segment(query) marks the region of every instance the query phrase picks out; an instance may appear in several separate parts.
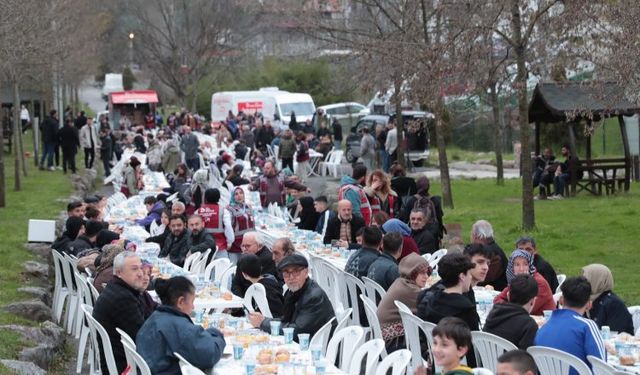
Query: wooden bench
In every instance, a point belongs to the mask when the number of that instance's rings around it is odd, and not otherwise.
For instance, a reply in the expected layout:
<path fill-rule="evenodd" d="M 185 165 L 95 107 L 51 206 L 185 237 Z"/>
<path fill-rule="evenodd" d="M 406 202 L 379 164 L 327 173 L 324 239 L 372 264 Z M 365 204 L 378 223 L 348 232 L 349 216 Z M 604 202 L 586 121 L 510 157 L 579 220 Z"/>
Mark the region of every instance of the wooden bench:
<path fill-rule="evenodd" d="M 594 195 L 602 195 L 603 190 L 607 196 L 613 194 L 618 190 L 628 191 L 630 182 L 629 171 L 626 170 L 625 158 L 610 158 L 604 159 L 581 160 L 577 170 L 583 172 L 583 177 L 578 179 L 576 174 L 574 183 L 572 183 L 571 176 L 565 185 L 565 196 L 574 195 L 582 191 L 587 191 Z M 552 191 L 552 181 L 546 185 L 547 192 Z"/>

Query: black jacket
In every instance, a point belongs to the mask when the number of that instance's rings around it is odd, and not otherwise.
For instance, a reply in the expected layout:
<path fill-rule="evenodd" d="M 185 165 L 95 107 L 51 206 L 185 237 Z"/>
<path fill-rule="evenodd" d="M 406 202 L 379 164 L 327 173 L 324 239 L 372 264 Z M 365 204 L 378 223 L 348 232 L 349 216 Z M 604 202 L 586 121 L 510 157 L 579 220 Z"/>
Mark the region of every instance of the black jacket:
<path fill-rule="evenodd" d="M 417 193 L 417 188 L 415 180 L 413 178 L 404 176 L 397 177 L 393 177 L 391 180 L 391 187 L 401 199 L 406 198 L 403 200 L 406 200 L 413 195 Z"/>
<path fill-rule="evenodd" d="M 634 334 L 634 329 L 632 317 L 623 301 L 615 294 L 610 291 L 608 291 L 601 294 L 597 299 L 593 301 L 592 307 L 588 312 L 588 316 L 595 321 L 600 328 L 603 326 L 609 326 L 611 331 L 626 332 L 632 335 Z"/>
<path fill-rule="evenodd" d="M 373 262 L 370 266 L 368 272 L 367 277 L 375 281 L 386 290 L 388 290 L 392 283 L 400 276 L 399 273 L 398 262 L 393 256 L 386 252 L 382 252 Z"/>
<path fill-rule="evenodd" d="M 115 276 L 115 281 L 108 283 L 106 287 L 100 295 L 95 304 L 92 315 L 104 328 L 109 335 L 117 368 L 119 373 L 123 372 L 127 365 L 124 349 L 120 340 L 120 334 L 117 333 L 116 328 L 119 328 L 126 332 L 130 337 L 135 338 L 144 321 L 144 307 L 140 293 L 131 287 L 119 278 Z M 106 369 L 106 362 L 101 350 L 101 368 Z"/>
<path fill-rule="evenodd" d="M 284 298 L 282 291 L 282 285 L 273 275 L 269 274 L 265 274 L 259 282 L 261 284 L 265 287 L 266 295 L 269 307 L 273 317 L 276 318 L 281 318 L 283 314 L 283 310 Z"/>
<path fill-rule="evenodd" d="M 113 143 L 112 139 L 110 135 L 105 135 L 107 136 L 101 136 L 100 138 L 101 144 L 100 153 L 102 158 L 110 161 L 111 159 L 112 152 L 113 148 Z"/>
<path fill-rule="evenodd" d="M 164 232 L 156 236 L 152 236 L 147 238 L 144 242 L 151 242 L 159 244 L 161 248 L 163 246 L 166 238 L 168 237 L 171 232 L 169 227 L 167 226 L 164 231 Z"/>
<path fill-rule="evenodd" d="M 336 122 L 333 122 L 332 127 L 333 133 L 333 137 L 335 141 L 342 141 L 343 139 L 342 131 L 342 127 L 340 123 Z"/>
<path fill-rule="evenodd" d="M 206 232 L 203 228 L 196 236 L 191 232 L 189 232 L 189 249 L 191 253 L 198 252 L 205 252 L 209 249 L 211 249 L 211 255 L 216 249 L 215 242 L 211 234 Z"/>
<path fill-rule="evenodd" d="M 538 254 L 534 255 L 534 265 L 538 273 L 543 276 L 549 285 L 552 292 L 555 293 L 555 292 L 559 285 L 556 273 L 554 269 L 543 257 Z"/>
<path fill-rule="evenodd" d="M 364 247 L 363 248 L 356 250 L 349 258 L 345 267 L 345 272 L 354 275 L 360 279 L 364 276 L 368 275 L 370 266 L 379 258 L 381 254 L 378 250 L 370 248 Z"/>
<path fill-rule="evenodd" d="M 58 139 L 57 132 L 58 134 L 59 124 L 58 120 L 50 116 L 46 117 L 41 126 L 42 139 L 44 143 L 57 143 Z"/>
<path fill-rule="evenodd" d="M 77 239 L 73 241 L 68 244 L 68 249 L 67 253 L 69 254 L 76 255 L 85 250 L 87 250 L 95 247 L 95 245 L 88 237 L 84 235 L 80 235 Z"/>
<path fill-rule="evenodd" d="M 516 345 L 519 349 L 524 350 L 533 345 L 538 328 L 536 322 L 522 306 L 512 303 L 506 303 L 494 304 L 492 309 L 489 314 L 483 327 L 483 331 L 496 335 L 505 339 Z"/>
<path fill-rule="evenodd" d="M 59 144 L 63 150 L 63 151 L 73 153 L 77 152 L 77 150 L 80 144 L 78 131 L 79 130 L 72 126 L 63 126 L 58 132 Z"/>
<path fill-rule="evenodd" d="M 326 244 L 330 244 L 332 240 L 336 240 L 340 238 L 340 228 L 341 222 L 339 218 L 339 215 L 335 215 L 335 217 L 330 218 L 327 223 L 327 228 L 325 233 L 324 242 Z M 357 215 L 352 215 L 351 224 L 351 233 L 349 243 L 352 244 L 356 244 L 356 232 L 361 228 L 365 226 L 364 219 Z"/>
<path fill-rule="evenodd" d="M 186 229 L 181 235 L 176 237 L 171 233 L 168 235 L 164 242 L 162 249 L 159 254 L 160 257 L 164 257 L 168 256 L 171 262 L 180 267 L 183 267 L 189 248 L 189 234 Z"/>
<path fill-rule="evenodd" d="M 426 226 L 419 230 L 412 230 L 411 236 L 415 241 L 417 245 L 421 255 L 427 253 L 431 254 L 438 250 L 438 240 Z"/>
<path fill-rule="evenodd" d="M 264 275 L 271 274 L 277 281 L 277 276 L 278 274 L 276 268 L 275 263 L 272 258 L 272 254 L 270 250 L 265 246 L 263 246 L 262 249 L 255 254 L 260 259 L 261 263 L 261 273 Z M 251 282 L 245 279 L 240 272 L 236 272 L 232 280 L 232 285 L 231 290 L 234 295 L 244 298 L 247 289 L 251 286 Z M 279 284 L 281 289 L 282 284 Z"/>
<path fill-rule="evenodd" d="M 492 285 L 496 291 L 501 291 L 508 285 L 506 277 L 506 271 L 508 260 L 504 252 L 496 242 L 492 240 L 490 243 L 484 245 L 485 248 L 490 257 L 490 263 L 488 272 L 484 282 L 478 284 L 479 286 Z"/>
<path fill-rule="evenodd" d="M 441 197 L 439 196 L 430 196 L 431 201 L 435 210 L 434 216 L 431 223 L 426 226 L 432 233 L 435 236 L 439 239 L 443 238 L 444 233 L 446 232 L 443 221 L 444 213 L 442 208 Z M 409 223 L 410 212 L 412 211 L 418 200 L 418 196 L 414 195 L 407 198 L 403 204 L 400 216 L 400 219 L 406 223 Z M 393 187 L 393 180 L 392 185 Z"/>
<path fill-rule="evenodd" d="M 284 311 L 291 311 L 292 313 L 290 318 L 283 315 L 281 328 L 294 327 L 294 338 L 297 339 L 299 333 L 307 333 L 312 336 L 325 324 L 330 320 L 336 316 L 328 296 L 314 280 L 308 278 L 302 288 L 296 292 L 287 291 L 284 297 Z M 269 333 L 271 319 L 267 318 L 261 324 L 260 329 Z"/>
<path fill-rule="evenodd" d="M 436 324 L 445 317 L 453 316 L 462 319 L 469 327 L 471 331 L 479 331 L 479 321 L 475 305 L 470 300 L 467 296 L 461 294 L 444 292 L 441 285 L 434 285 L 433 287 L 422 292 L 418 295 L 417 302 L 417 316 L 426 321 L 431 322 Z M 467 357 L 467 366 L 474 368 L 476 364 L 474 352 L 470 347 Z"/>
<path fill-rule="evenodd" d="M 69 254 L 69 246 L 73 241 L 70 237 L 66 236 L 64 232 L 60 237 L 59 237 L 52 243 L 51 248 L 56 250 L 61 253 L 65 253 Z"/>

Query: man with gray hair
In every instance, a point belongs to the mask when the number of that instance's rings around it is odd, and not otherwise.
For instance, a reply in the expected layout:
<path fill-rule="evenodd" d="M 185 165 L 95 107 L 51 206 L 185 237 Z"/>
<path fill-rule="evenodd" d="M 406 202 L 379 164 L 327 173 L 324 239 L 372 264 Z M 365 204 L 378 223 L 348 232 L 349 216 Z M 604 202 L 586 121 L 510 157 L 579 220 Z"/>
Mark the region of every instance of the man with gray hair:
<path fill-rule="evenodd" d="M 184 215 L 186 210 L 186 207 L 184 203 L 179 201 L 174 201 L 171 207 L 171 211 L 172 215 Z"/>
<path fill-rule="evenodd" d="M 491 285 L 496 290 L 501 291 L 508 285 L 506 277 L 506 271 L 508 260 L 504 252 L 499 245 L 495 242 L 494 237 L 493 229 L 490 223 L 485 220 L 478 220 L 472 225 L 470 239 L 472 244 L 483 244 L 489 258 L 489 269 L 484 282 L 478 283 L 479 286 Z"/>
<path fill-rule="evenodd" d="M 116 256 L 113 262 L 114 279 L 110 282 L 99 296 L 94 306 L 92 315 L 104 328 L 109 336 L 118 373 L 123 372 L 127 366 L 124 349 L 120 341 L 120 335 L 115 328 L 120 328 L 134 339 L 145 320 L 144 307 L 140 290 L 144 290 L 145 281 L 141 259 L 134 252 L 124 251 Z M 101 350 L 101 369 L 107 369 L 107 363 Z"/>
<path fill-rule="evenodd" d="M 260 259 L 261 265 L 261 274 L 270 274 L 274 276 L 277 276 L 276 268 L 272 253 L 263 243 L 257 231 L 254 231 L 244 233 L 241 246 L 242 254 L 254 254 Z M 232 281 L 232 293 L 243 298 L 247 288 L 252 284 L 243 277 L 241 273 L 237 272 Z"/>

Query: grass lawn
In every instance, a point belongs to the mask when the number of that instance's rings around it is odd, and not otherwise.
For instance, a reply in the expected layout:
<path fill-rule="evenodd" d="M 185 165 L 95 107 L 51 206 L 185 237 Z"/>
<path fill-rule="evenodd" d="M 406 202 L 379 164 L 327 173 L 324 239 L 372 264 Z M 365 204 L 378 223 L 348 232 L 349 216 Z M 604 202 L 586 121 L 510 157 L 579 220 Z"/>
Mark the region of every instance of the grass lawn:
<path fill-rule="evenodd" d="M 13 191 L 14 156 L 5 153 L 6 183 L 7 194 L 6 198 L 7 206 L 0 209 L 0 268 L 0 306 L 27 297 L 15 289 L 29 284 L 21 274 L 23 269 L 22 265 L 25 261 L 35 259 L 23 246 L 27 239 L 28 220 L 32 218 L 43 219 L 55 219 L 60 211 L 65 209 L 65 204 L 55 200 L 67 197 L 71 192 L 71 185 L 67 176 L 63 175 L 62 171 L 39 171 L 35 166 L 32 158 L 27 159 L 28 172 L 29 176 L 22 179 L 22 190 L 18 192 Z M 0 331 L 0 358 L 17 358 L 17 354 L 21 348 L 27 344 L 22 342 L 19 336 L 11 332 Z M 0 324 L 36 324 L 20 317 L 0 311 Z M 26 150 L 31 152 L 32 136 L 30 131 L 25 134 L 24 142 Z M 8 370 L 0 365 L 0 374 L 10 374 Z"/>
<path fill-rule="evenodd" d="M 531 234 L 538 243 L 538 249 L 542 256 L 552 264 L 558 273 L 564 273 L 570 276 L 581 274 L 581 267 L 591 263 L 601 263 L 607 265 L 613 272 L 615 283 L 615 292 L 621 296 L 628 306 L 640 304 L 640 291 L 634 282 L 638 270 L 636 262 L 640 262 L 640 253 L 636 248 L 640 230 L 640 222 L 637 218 L 640 213 L 640 188 L 633 182 L 629 193 L 621 193 L 615 196 L 594 197 L 583 192 L 574 198 L 557 201 L 535 201 L 537 229 L 529 233 L 521 230 L 520 180 L 507 180 L 504 186 L 497 186 L 494 179 L 473 181 L 467 180 L 454 180 L 452 186 L 455 209 L 451 210 L 445 209 L 445 223 L 460 223 L 463 228 L 463 240 L 468 241 L 468 234 L 474 221 L 484 218 L 493 224 L 496 241 L 508 255 L 513 250 L 515 241 L 524 234 Z M 439 182 L 433 181 L 432 194 L 440 194 Z"/>

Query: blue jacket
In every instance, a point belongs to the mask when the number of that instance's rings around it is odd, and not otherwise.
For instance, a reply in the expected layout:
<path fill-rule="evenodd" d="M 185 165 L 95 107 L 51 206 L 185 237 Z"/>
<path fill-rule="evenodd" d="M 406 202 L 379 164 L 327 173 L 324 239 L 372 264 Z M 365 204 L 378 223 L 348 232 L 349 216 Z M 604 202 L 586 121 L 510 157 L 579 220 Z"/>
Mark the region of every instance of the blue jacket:
<path fill-rule="evenodd" d="M 145 218 L 136 220 L 136 224 L 141 225 L 139 226 L 144 226 L 146 230 L 149 230 L 151 224 L 154 220 L 158 224 L 160 224 L 161 216 L 162 212 L 165 207 L 163 201 L 157 201 L 154 205 L 148 214 Z"/>
<path fill-rule="evenodd" d="M 584 317 L 572 310 L 566 309 L 554 310 L 550 319 L 539 329 L 534 341 L 534 345 L 554 348 L 571 354 L 582 360 L 591 367 L 587 359 L 588 354 L 606 361 L 606 356 L 605 347 L 597 325 L 593 320 Z M 570 375 L 578 375 L 575 370 L 571 368 Z"/>
<path fill-rule="evenodd" d="M 353 215 L 361 216 L 361 212 L 360 207 L 361 206 L 360 197 L 356 191 L 352 189 L 348 189 L 344 194 L 344 199 L 349 200 L 352 204 L 352 211 Z M 349 185 L 353 185 L 360 186 L 358 182 L 350 176 L 346 175 L 341 178 L 340 182 L 340 186 Z"/>
<path fill-rule="evenodd" d="M 193 324 L 190 317 L 169 306 L 161 305 L 156 310 L 145 322 L 138 332 L 136 339 L 137 351 L 146 361 L 154 375 L 181 375 L 178 359 L 172 353 L 177 352 L 193 365 L 203 370 L 211 368 L 220 360 L 225 346 L 224 334 L 214 328 L 205 329 L 198 325 Z"/>
<path fill-rule="evenodd" d="M 383 290 L 388 290 L 392 283 L 400 276 L 398 262 L 392 255 L 386 252 L 382 252 L 379 257 L 375 259 L 373 263 L 369 267 L 367 277 L 375 281 L 385 289 Z"/>
<path fill-rule="evenodd" d="M 598 327 L 609 326 L 611 331 L 626 332 L 633 336 L 634 332 L 633 319 L 628 309 L 623 301 L 611 291 L 606 291 L 600 295 L 597 299 L 593 301 L 592 307 L 588 312 L 588 316 L 595 321 Z"/>
<path fill-rule="evenodd" d="M 369 271 L 370 266 L 381 256 L 381 253 L 375 249 L 364 247 L 352 253 L 345 266 L 345 272 L 349 273 L 355 276 L 360 279 L 364 276 L 367 276 Z"/>

